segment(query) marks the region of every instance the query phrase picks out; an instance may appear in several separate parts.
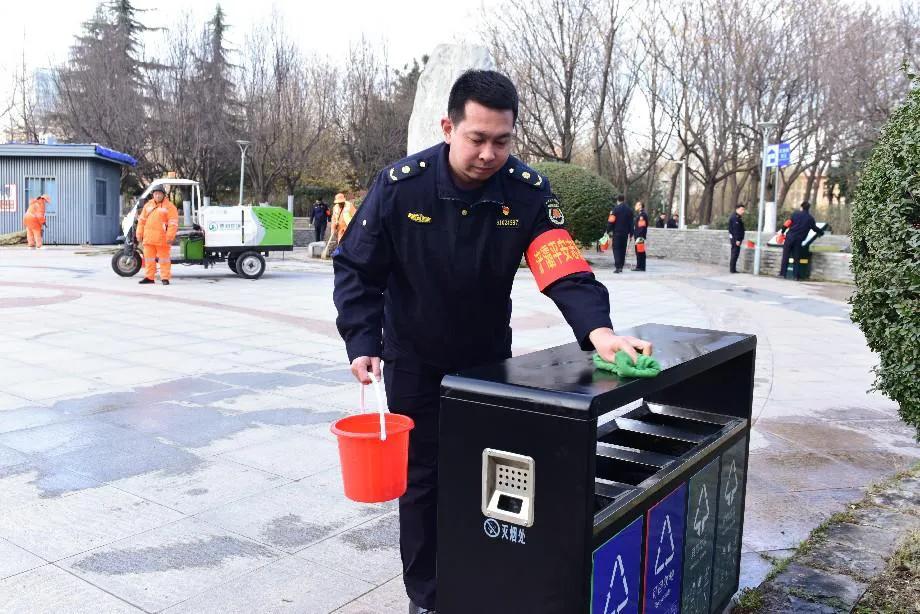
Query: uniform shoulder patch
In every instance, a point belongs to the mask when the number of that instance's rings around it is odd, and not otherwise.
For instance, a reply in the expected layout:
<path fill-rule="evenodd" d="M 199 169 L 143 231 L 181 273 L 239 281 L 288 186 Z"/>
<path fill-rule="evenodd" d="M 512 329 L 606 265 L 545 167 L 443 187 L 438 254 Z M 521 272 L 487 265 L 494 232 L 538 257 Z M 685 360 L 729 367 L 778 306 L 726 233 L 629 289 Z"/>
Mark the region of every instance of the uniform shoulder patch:
<path fill-rule="evenodd" d="M 536 189 L 542 189 L 546 183 L 545 178 L 540 174 L 522 163 L 511 163 L 504 170 L 505 175 L 512 178 L 527 184 Z"/>
<path fill-rule="evenodd" d="M 563 226 L 565 222 L 565 218 L 559 200 L 554 196 L 552 196 L 545 201 L 545 206 L 547 211 L 547 215 L 551 223 L 557 226 Z"/>
<path fill-rule="evenodd" d="M 417 176 L 427 169 L 429 165 L 425 160 L 408 159 L 399 162 L 390 166 L 385 172 L 388 182 L 391 184 Z"/>

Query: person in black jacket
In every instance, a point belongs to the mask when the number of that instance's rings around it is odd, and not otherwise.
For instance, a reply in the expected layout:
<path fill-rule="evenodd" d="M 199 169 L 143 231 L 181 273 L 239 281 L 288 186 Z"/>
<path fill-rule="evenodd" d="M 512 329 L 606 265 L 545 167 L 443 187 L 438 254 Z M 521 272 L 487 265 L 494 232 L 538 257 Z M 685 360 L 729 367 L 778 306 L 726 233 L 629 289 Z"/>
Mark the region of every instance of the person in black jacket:
<path fill-rule="evenodd" d="M 620 349 L 635 359 L 637 350 L 650 356 L 652 344 L 613 332 L 607 288 L 597 280 L 565 226 L 564 211 L 547 178 L 510 155 L 519 99 L 513 83 L 499 72 L 471 70 L 460 76 L 451 89 L 447 106 L 448 116 L 440 121 L 445 142 L 386 166 L 378 175 L 333 254 L 336 324 L 345 344 L 353 375 L 364 385 L 380 375 L 381 357 L 389 406 L 414 420 L 408 451 L 408 489 L 399 502 L 400 544 L 404 580 L 412 614 L 436 610 L 437 509 L 440 385 L 445 374 L 511 358 L 511 288 L 524 256 L 540 290 L 558 305 L 582 350 L 594 350 L 611 362 Z"/>
<path fill-rule="evenodd" d="M 656 220 L 655 224 L 655 228 L 662 229 L 666 227 L 667 221 L 667 215 L 664 213 L 660 213 L 658 218 Z"/>
<path fill-rule="evenodd" d="M 678 214 L 674 213 L 668 221 L 666 227 L 670 229 L 675 229 L 679 228 L 679 223 Z"/>
<path fill-rule="evenodd" d="M 632 231 L 635 243 L 636 266 L 631 270 L 641 272 L 646 271 L 646 246 L 648 226 L 648 216 L 641 201 L 638 201 L 635 205 L 635 225 Z"/>
<path fill-rule="evenodd" d="M 809 211 L 810 203 L 805 200 L 801 205 L 801 210 L 794 213 L 784 224 L 787 228 L 783 249 L 781 265 L 779 277 L 785 278 L 787 272 L 790 256 L 793 260 L 793 279 L 799 279 L 798 268 L 802 244 L 811 229 L 820 236 L 824 234 L 817 226 L 815 220 Z"/>
<path fill-rule="evenodd" d="M 741 249 L 741 245 L 745 237 L 745 229 L 742 217 L 745 211 L 745 204 L 739 204 L 736 208 L 735 212 L 729 217 L 728 229 L 730 236 L 731 246 L 730 269 L 730 273 L 738 273 L 736 266 Z"/>
<path fill-rule="evenodd" d="M 621 273 L 624 265 L 628 241 L 633 229 L 633 213 L 625 200 L 625 196 L 621 195 L 617 197 L 617 204 L 610 212 L 608 216 L 607 232 L 612 238 L 612 249 L 615 267 L 614 273 Z"/>
<path fill-rule="evenodd" d="M 324 241 L 326 227 L 330 212 L 328 205 L 318 198 L 314 204 L 312 209 L 311 216 L 315 234 L 315 242 Z"/>

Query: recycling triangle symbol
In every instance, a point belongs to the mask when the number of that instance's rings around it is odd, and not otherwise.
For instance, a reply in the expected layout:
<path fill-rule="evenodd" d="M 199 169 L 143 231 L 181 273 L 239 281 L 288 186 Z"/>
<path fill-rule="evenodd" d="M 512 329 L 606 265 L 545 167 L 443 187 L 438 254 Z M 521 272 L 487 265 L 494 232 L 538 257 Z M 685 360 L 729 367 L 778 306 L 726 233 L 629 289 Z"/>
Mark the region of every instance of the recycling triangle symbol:
<path fill-rule="evenodd" d="M 710 514 L 710 509 L 706 485 L 703 483 L 700 493 L 694 516 L 693 527 L 698 537 L 702 536 L 708 519 Z"/>
<path fill-rule="evenodd" d="M 655 576 L 659 575 L 671 562 L 675 555 L 675 545 L 670 520 L 670 515 L 666 514 L 662 529 L 661 536 L 656 556 L 655 565 Z M 670 552 L 661 563 L 662 548 L 666 535 L 669 540 Z"/>
<path fill-rule="evenodd" d="M 628 604 L 629 600 L 629 589 L 625 573 L 625 567 L 621 555 L 618 554 L 612 571 L 610 583 L 604 610 L 604 614 L 618 614 L 624 610 Z M 622 589 L 622 600 L 617 604 L 615 600 L 615 609 L 611 610 L 610 608 L 615 586 L 617 584 L 618 574 L 621 581 Z"/>
<path fill-rule="evenodd" d="M 738 489 L 738 483 L 736 462 L 733 458 L 729 474 L 726 480 L 724 496 L 728 506 L 732 506 L 734 498 Z"/>

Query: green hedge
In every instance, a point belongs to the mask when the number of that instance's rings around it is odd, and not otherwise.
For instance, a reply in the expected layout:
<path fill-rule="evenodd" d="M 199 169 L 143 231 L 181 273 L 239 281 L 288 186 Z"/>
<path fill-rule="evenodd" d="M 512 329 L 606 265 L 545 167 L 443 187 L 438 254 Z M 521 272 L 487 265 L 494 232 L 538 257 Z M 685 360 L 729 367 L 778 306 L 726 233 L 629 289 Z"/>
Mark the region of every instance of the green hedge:
<path fill-rule="evenodd" d="M 575 240 L 584 245 L 589 245 L 601 238 L 604 233 L 608 214 L 613 205 L 617 193 L 614 187 L 609 181 L 582 167 L 576 165 L 557 162 L 541 162 L 532 166 L 536 171 L 548 177 L 553 191 L 560 201 L 568 230 Z"/>
<path fill-rule="evenodd" d="M 852 211 L 853 268 L 857 289 L 851 300 L 853 319 L 861 328 L 871 349 L 880 354 L 880 364 L 876 369 L 875 387 L 898 403 L 901 417 L 920 431 L 920 201 L 920 79 L 913 75 L 914 84 L 905 104 L 891 116 L 862 171 Z"/>

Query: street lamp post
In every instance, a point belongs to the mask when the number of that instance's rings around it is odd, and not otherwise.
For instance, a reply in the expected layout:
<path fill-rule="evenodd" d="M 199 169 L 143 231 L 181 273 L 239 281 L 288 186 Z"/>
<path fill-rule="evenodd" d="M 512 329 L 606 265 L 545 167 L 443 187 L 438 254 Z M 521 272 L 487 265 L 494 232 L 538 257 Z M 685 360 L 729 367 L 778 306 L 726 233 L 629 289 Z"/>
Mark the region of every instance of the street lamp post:
<path fill-rule="evenodd" d="M 245 173 L 245 154 L 247 149 L 250 144 L 250 141 L 242 140 L 237 140 L 236 142 L 241 151 L 241 167 L 240 176 L 239 199 L 239 205 L 242 206 L 243 202 L 244 179 Z"/>
<path fill-rule="evenodd" d="M 771 121 L 759 122 L 758 127 L 763 131 L 763 145 L 761 154 L 762 160 L 761 173 L 760 196 L 758 210 L 758 223 L 755 253 L 753 267 L 753 275 L 759 275 L 760 271 L 761 254 L 762 250 L 761 246 L 764 221 L 765 195 L 767 166 L 766 165 L 766 150 L 772 129 L 777 126 L 777 122 Z"/>

